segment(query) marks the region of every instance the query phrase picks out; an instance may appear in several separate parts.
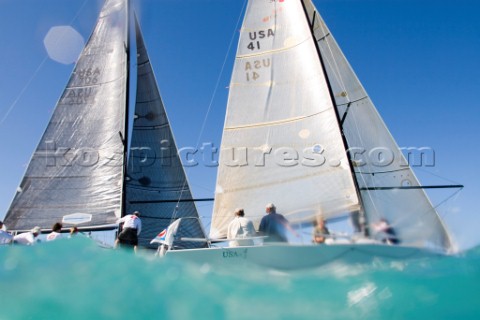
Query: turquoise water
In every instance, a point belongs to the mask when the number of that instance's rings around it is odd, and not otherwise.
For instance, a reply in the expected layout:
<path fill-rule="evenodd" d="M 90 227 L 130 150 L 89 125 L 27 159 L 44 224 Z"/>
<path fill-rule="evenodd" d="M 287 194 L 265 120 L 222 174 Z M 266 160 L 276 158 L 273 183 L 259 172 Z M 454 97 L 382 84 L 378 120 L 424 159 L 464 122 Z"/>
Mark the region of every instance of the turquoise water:
<path fill-rule="evenodd" d="M 333 265 L 312 271 L 287 274 L 254 268 L 220 269 L 205 265 L 183 264 L 121 250 L 102 249 L 86 238 L 75 238 L 40 244 L 32 247 L 12 246 L 0 247 L 0 319 L 288 319 L 480 319 L 480 246 L 458 257 L 438 258 L 405 263 L 378 261 L 370 265 L 358 266 Z"/>

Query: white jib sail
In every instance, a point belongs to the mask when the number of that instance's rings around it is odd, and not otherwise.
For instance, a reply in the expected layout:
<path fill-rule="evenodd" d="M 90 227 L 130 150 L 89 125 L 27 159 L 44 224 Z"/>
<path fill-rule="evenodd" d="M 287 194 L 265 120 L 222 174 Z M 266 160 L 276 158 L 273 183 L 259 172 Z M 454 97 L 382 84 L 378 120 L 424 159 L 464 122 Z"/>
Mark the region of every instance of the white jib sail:
<path fill-rule="evenodd" d="M 365 190 L 377 188 L 420 186 L 419 182 L 362 85 L 352 69 L 325 23 L 310 0 L 304 1 L 309 20 L 314 23 L 314 33 L 323 58 L 325 63 L 327 73 L 341 118 L 345 118 L 343 125 L 344 133 L 351 151 L 351 155 L 357 164 L 355 171 L 361 191 L 365 213 L 371 226 L 381 218 L 386 218 L 395 229 L 398 236 L 403 244 L 424 247 L 431 247 L 448 250 L 451 246 L 451 241 L 447 232 L 435 209 L 422 189 Z"/>

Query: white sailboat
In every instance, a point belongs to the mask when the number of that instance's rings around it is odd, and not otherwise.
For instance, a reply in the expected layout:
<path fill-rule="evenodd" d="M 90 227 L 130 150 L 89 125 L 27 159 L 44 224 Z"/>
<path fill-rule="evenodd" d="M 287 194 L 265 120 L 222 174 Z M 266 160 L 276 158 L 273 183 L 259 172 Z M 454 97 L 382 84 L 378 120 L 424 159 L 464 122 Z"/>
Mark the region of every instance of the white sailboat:
<path fill-rule="evenodd" d="M 200 249 L 167 251 L 166 257 L 189 260 L 201 263 L 237 264 L 242 261 L 279 269 L 295 269 L 315 267 L 334 261 L 356 262 L 371 261 L 376 257 L 401 259 L 451 253 L 454 249 L 454 244 L 445 226 L 425 193 L 426 186 L 421 185 L 311 0 L 249 0 L 242 27 L 231 82 L 222 140 L 211 228 L 210 239 L 225 239 L 234 208 L 243 208 L 257 229 L 267 203 L 274 203 L 279 211 L 291 222 L 302 223 L 312 221 L 321 214 L 327 221 L 350 216 L 356 226 L 356 233 L 346 241 L 332 241 L 327 245 L 295 244 L 270 244 L 242 247 L 215 247 Z M 394 229 L 400 245 L 389 245 L 375 239 L 374 225 L 383 219 L 387 220 Z M 460 186 L 429 186 L 439 188 Z"/>
<path fill-rule="evenodd" d="M 4 220 L 10 231 L 15 233 L 27 231 L 38 225 L 45 232 L 49 232 L 54 222 L 62 222 L 65 229 L 75 225 L 82 232 L 117 231 L 117 219 L 136 210 L 140 211 L 143 227 L 139 239 L 140 246 L 156 248 L 149 243 L 161 229 L 167 227 L 173 218 L 183 218 L 182 226 L 178 230 L 178 234 L 188 237 L 205 237 L 186 177 L 178 155 L 175 142 L 150 62 L 139 25 L 133 17 L 128 0 L 106 0 L 102 8 L 94 30 L 77 61 L 67 85 L 60 98 L 46 130 L 32 156 L 27 169 Z M 130 75 L 135 76 L 136 91 L 133 117 L 129 119 Z M 183 241 L 176 246 L 186 248 L 205 247 L 205 243 L 198 242 L 192 243 Z M 135 46 L 130 46 L 130 29 L 135 30 Z M 137 58 L 130 61 L 131 51 L 136 48 L 132 55 Z"/>

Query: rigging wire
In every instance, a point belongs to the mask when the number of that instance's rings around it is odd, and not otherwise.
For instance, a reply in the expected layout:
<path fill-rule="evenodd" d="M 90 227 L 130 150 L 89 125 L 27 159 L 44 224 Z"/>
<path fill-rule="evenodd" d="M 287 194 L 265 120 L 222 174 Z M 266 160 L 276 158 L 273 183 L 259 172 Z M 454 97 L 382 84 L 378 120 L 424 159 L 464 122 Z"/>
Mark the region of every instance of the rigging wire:
<path fill-rule="evenodd" d="M 435 205 L 434 209 L 436 209 L 451 199 L 455 197 L 456 198 L 460 193 L 463 189 L 458 189 L 458 190 L 448 197 L 436 205 Z M 448 213 L 448 212 L 443 216 L 444 218 Z"/>
<path fill-rule="evenodd" d="M 228 59 L 229 54 L 231 50 L 240 21 L 246 6 L 247 0 L 245 0 L 243 5 L 234 30 L 232 34 L 228 48 L 226 53 L 224 59 L 219 76 L 218 76 L 214 90 L 208 106 L 207 111 L 203 120 L 199 135 L 196 144 L 197 149 L 199 145 L 204 132 L 209 115 L 218 90 L 219 85 Z"/>
<path fill-rule="evenodd" d="M 20 99 L 21 99 L 25 92 L 29 87 L 31 83 L 45 63 L 49 57 L 48 53 L 41 62 L 34 72 L 15 99 L 6 112 L 0 121 L 0 125 L 3 125 L 4 122 L 17 104 Z"/>
<path fill-rule="evenodd" d="M 23 96 L 24 94 L 30 86 L 32 82 L 40 71 L 46 62 L 49 58 L 49 57 L 48 53 L 47 53 L 36 69 L 21 90 L 13 102 L 9 107 L 4 115 L 0 121 L 0 126 L 2 125 L 16 106 L 18 102 Z M 89 0 L 85 0 L 78 10 L 73 18 L 69 23 L 69 25 L 72 25 L 77 19 L 80 13 L 83 9 L 88 1 Z M 61 40 L 63 40 L 63 35 L 57 39 L 57 43 Z"/>
<path fill-rule="evenodd" d="M 198 149 L 205 129 L 208 118 L 212 108 L 213 103 L 215 99 L 221 79 L 223 75 L 224 71 L 234 40 L 236 36 L 237 31 L 247 3 L 247 0 L 244 0 L 244 2 L 236 23 L 235 27 L 230 40 L 227 51 L 225 55 L 221 69 L 214 88 L 207 110 L 204 118 L 202 124 L 195 147 Z M 187 179 L 185 179 L 179 198 L 176 205 L 172 216 L 171 221 L 172 223 L 176 218 L 177 213 L 182 197 L 183 193 L 187 184 Z M 187 177 L 190 169 L 191 168 L 187 168 L 186 173 Z"/>
<path fill-rule="evenodd" d="M 455 184 L 461 184 L 458 182 L 445 177 L 441 176 L 423 168 L 419 167 L 415 169 L 424 173 L 434 176 L 438 178 L 449 182 Z"/>

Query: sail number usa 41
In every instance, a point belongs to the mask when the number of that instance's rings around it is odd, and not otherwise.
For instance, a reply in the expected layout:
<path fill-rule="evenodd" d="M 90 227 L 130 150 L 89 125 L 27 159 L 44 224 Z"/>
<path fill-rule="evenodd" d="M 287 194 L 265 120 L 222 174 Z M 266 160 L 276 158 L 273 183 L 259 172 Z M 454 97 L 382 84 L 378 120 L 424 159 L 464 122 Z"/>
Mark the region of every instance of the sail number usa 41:
<path fill-rule="evenodd" d="M 257 31 L 249 32 L 249 39 L 252 40 L 248 43 L 247 48 L 252 51 L 261 49 L 261 39 L 269 38 L 274 36 L 274 33 L 273 29 L 268 29 L 266 30 L 261 30 Z"/>

